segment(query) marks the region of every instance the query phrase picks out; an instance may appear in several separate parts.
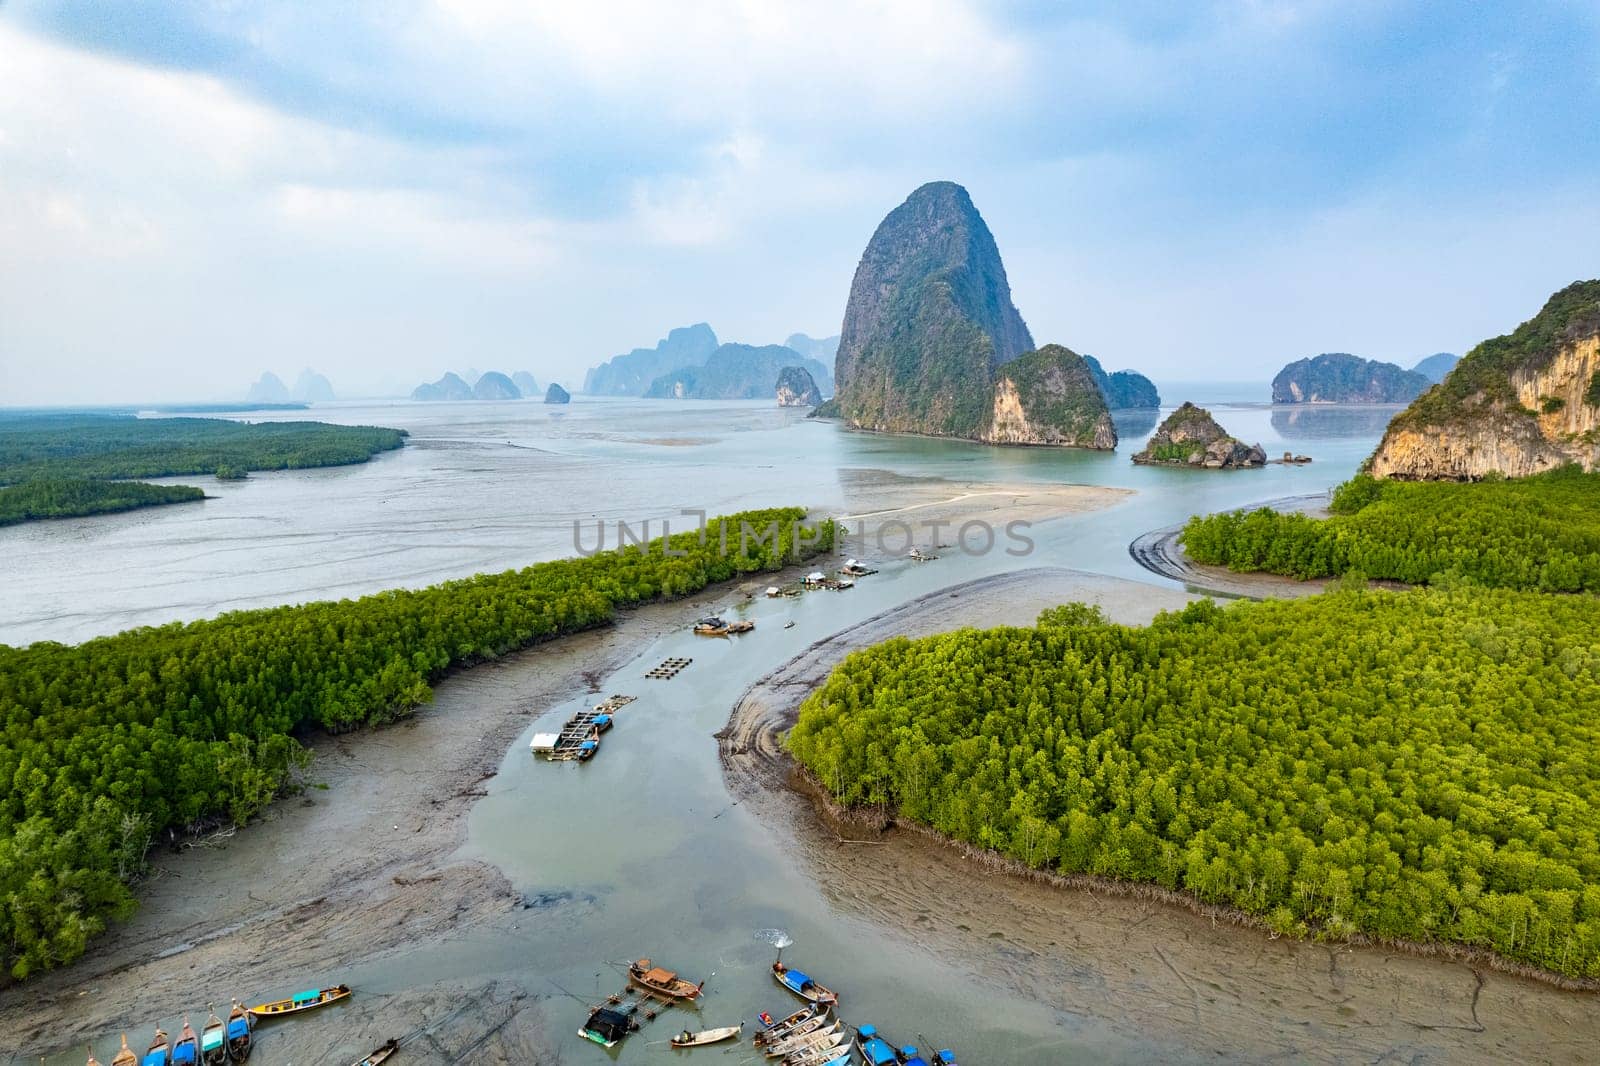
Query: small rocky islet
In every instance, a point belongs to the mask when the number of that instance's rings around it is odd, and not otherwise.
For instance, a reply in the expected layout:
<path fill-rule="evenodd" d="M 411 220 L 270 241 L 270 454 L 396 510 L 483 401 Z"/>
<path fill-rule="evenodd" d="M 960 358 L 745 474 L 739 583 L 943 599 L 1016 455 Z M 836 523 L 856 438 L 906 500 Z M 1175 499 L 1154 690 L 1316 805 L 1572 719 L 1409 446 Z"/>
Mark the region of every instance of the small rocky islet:
<path fill-rule="evenodd" d="M 1162 422 L 1143 450 L 1133 455 L 1131 461 L 1143 465 L 1167 465 L 1214 469 L 1260 467 L 1266 464 L 1266 454 L 1259 444 L 1247 445 L 1227 433 L 1207 410 L 1186 401 Z"/>

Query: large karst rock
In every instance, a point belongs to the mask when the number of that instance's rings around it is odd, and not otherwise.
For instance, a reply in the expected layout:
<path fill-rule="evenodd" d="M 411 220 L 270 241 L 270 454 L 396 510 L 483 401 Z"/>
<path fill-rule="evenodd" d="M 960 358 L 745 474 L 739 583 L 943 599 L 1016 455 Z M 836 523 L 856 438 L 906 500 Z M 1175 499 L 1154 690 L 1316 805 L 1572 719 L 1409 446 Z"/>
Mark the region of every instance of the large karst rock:
<path fill-rule="evenodd" d="M 1105 450 L 1115 449 L 1117 438 L 1106 402 L 1085 359 L 1065 347 L 1051 344 L 1002 365 L 996 373 L 992 412 L 987 426 L 979 438 L 990 443 L 1059 445 Z"/>
<path fill-rule="evenodd" d="M 560 384 L 552 382 L 549 386 L 544 399 L 545 404 L 570 404 L 570 394 Z"/>
<path fill-rule="evenodd" d="M 1266 455 L 1260 445 L 1248 446 L 1230 435 L 1218 424 L 1208 411 L 1186 401 L 1162 422 L 1144 449 L 1131 457 L 1135 463 L 1176 465 L 1215 469 L 1241 467 L 1260 467 L 1266 463 Z"/>
<path fill-rule="evenodd" d="M 1347 353 L 1327 353 L 1311 358 L 1303 359 L 1287 364 L 1272 381 L 1272 402 L 1276 404 L 1312 403 L 1317 404 L 1409 403 L 1431 386 L 1433 381 L 1418 372 L 1406 370 L 1394 364 L 1364 359 Z"/>
<path fill-rule="evenodd" d="M 1030 333 L 1014 305 L 997 245 L 965 189 L 948 181 L 923 185 L 883 220 L 867 245 L 851 286 L 835 367 L 835 399 L 822 413 L 838 416 L 854 428 L 983 439 L 989 432 L 993 411 L 997 368 L 1034 347 Z"/>
<path fill-rule="evenodd" d="M 775 387 L 777 404 L 781 407 L 815 407 L 821 404 L 823 398 L 812 375 L 803 366 L 786 366 L 780 371 Z"/>
<path fill-rule="evenodd" d="M 1123 370 L 1107 373 L 1093 356 L 1085 355 L 1084 359 L 1109 408 L 1116 410 L 1127 410 L 1159 408 L 1160 400 L 1157 388 L 1149 378 L 1135 371 Z"/>
<path fill-rule="evenodd" d="M 269 371 L 262 374 L 258 380 L 248 390 L 246 402 L 266 404 L 282 404 L 291 402 L 291 396 L 287 387 L 277 375 Z"/>
<path fill-rule="evenodd" d="M 292 398 L 298 402 L 331 402 L 335 400 L 335 395 L 329 379 L 309 368 L 304 368 L 298 377 L 292 391 Z"/>
<path fill-rule="evenodd" d="M 1537 315 L 1509 334 L 1482 342 L 1461 360 L 1441 384 L 1424 394 L 1391 421 L 1370 463 L 1373 476 L 1420 480 L 1476 480 L 1492 473 L 1517 478 L 1574 462 L 1587 471 L 1600 467 L 1600 279 L 1574 283 L 1553 295 Z"/>

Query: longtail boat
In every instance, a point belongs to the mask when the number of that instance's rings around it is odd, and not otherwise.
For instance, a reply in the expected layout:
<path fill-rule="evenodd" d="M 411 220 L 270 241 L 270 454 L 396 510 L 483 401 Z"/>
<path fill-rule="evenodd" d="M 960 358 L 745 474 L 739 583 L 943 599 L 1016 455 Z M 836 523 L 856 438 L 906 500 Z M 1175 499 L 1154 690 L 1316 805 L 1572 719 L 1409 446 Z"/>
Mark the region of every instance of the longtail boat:
<path fill-rule="evenodd" d="M 896 1066 L 898 1058 L 893 1047 L 878 1035 L 874 1026 L 864 1025 L 856 1029 L 856 1049 L 860 1054 L 864 1066 Z"/>
<path fill-rule="evenodd" d="M 112 1066 L 138 1066 L 138 1059 L 134 1052 L 128 1046 L 126 1034 L 124 1032 L 121 1036 L 121 1047 L 112 1060 Z"/>
<path fill-rule="evenodd" d="M 167 1033 L 158 1027 L 153 1040 L 145 1055 L 140 1061 L 140 1066 L 171 1066 L 171 1048 Z"/>
<path fill-rule="evenodd" d="M 643 958 L 629 965 L 629 981 L 648 991 L 668 999 L 692 1001 L 700 996 L 704 981 L 697 985 L 679 977 L 676 972 L 652 965 L 651 959 Z"/>
<path fill-rule="evenodd" d="M 87 1059 L 86 1066 L 100 1066 L 97 1059 L 94 1056 L 90 1048 Z"/>
<path fill-rule="evenodd" d="M 289 998 L 271 1002 L 248 1008 L 248 1013 L 258 1020 L 266 1019 L 303 1012 L 345 999 L 352 994 L 348 986 L 341 984 L 335 987 L 307 991 L 298 993 Z"/>
<path fill-rule="evenodd" d="M 801 1022 L 782 1033 L 768 1036 L 759 1046 L 773 1048 L 792 1043 L 798 1038 L 823 1029 L 831 1023 L 827 1009 L 824 1008 L 813 1016 Z"/>
<path fill-rule="evenodd" d="M 390 1039 L 354 1066 L 379 1066 L 398 1053 L 399 1047 L 398 1040 Z"/>
<path fill-rule="evenodd" d="M 238 1001 L 234 999 L 226 1028 L 228 1055 L 233 1062 L 242 1063 L 248 1059 L 253 1049 L 253 1038 L 252 1033 L 254 1018 Z"/>
<path fill-rule="evenodd" d="M 669 1041 L 670 1046 L 679 1048 L 709 1045 L 738 1037 L 742 1031 L 742 1023 L 739 1025 L 716 1028 L 693 1032 L 686 1029 Z"/>
<path fill-rule="evenodd" d="M 849 1038 L 842 1032 L 843 1024 L 836 1021 L 830 1025 L 808 1032 L 800 1033 L 767 1046 L 763 1053 L 770 1058 L 780 1058 L 789 1056 L 797 1052 L 825 1046 L 832 1046 Z"/>
<path fill-rule="evenodd" d="M 795 1053 L 782 1061 L 780 1066 L 849 1066 L 853 1057 L 848 1038 L 844 1043 Z"/>
<path fill-rule="evenodd" d="M 228 1059 L 228 1049 L 225 1023 L 212 1011 L 201 1033 L 200 1042 L 200 1053 L 203 1066 L 226 1066 Z"/>
<path fill-rule="evenodd" d="M 754 1035 L 753 1041 L 757 1047 L 777 1040 L 800 1025 L 826 1012 L 828 1007 L 815 1004 L 809 1004 L 781 1020 L 772 1022 L 769 1015 L 764 1012 L 760 1017 L 767 1027 Z"/>
<path fill-rule="evenodd" d="M 179 1038 L 173 1043 L 171 1060 L 174 1066 L 198 1066 L 199 1054 L 199 1044 L 198 1037 L 186 1017 Z"/>
<path fill-rule="evenodd" d="M 780 962 L 775 962 L 772 967 L 773 976 L 783 986 L 807 1001 L 816 1004 L 838 1004 L 838 995 L 818 983 L 804 972 L 787 967 Z"/>

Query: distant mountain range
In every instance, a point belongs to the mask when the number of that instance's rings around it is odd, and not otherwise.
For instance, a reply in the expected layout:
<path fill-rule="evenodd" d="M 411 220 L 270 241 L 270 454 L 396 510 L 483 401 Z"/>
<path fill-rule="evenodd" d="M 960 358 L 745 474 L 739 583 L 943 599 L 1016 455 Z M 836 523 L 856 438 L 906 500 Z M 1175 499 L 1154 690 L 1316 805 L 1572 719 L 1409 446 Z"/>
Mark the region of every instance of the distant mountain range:
<path fill-rule="evenodd" d="M 778 379 L 784 370 L 793 367 L 804 368 L 814 383 L 832 379 L 823 363 L 803 355 L 789 347 L 777 345 L 756 346 L 729 343 L 719 346 L 702 365 L 683 367 L 660 376 L 653 381 L 644 395 L 653 398 L 701 399 L 771 399 L 776 396 Z"/>
<path fill-rule="evenodd" d="M 278 376 L 270 371 L 264 372 L 256 382 L 250 386 L 246 396 L 246 403 L 262 404 L 307 403 L 330 402 L 336 399 L 329 379 L 307 367 L 300 373 L 291 391 Z"/>
<path fill-rule="evenodd" d="M 480 372 L 468 370 L 465 376 L 449 371 L 436 381 L 416 386 L 410 398 L 417 401 L 508 401 L 538 397 L 538 386 L 532 375 L 526 371 L 519 371 L 510 376 L 498 371 Z"/>
<path fill-rule="evenodd" d="M 1460 357 L 1452 353 L 1437 353 L 1420 360 L 1411 370 L 1422 375 L 1435 383 L 1441 383 L 1459 361 Z"/>

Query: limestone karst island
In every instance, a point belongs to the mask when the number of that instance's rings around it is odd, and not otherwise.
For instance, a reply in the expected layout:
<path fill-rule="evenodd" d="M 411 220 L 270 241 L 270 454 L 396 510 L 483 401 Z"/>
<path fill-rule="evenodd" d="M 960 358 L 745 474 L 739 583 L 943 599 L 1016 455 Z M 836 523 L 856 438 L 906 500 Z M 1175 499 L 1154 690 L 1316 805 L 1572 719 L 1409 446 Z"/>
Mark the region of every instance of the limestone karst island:
<path fill-rule="evenodd" d="M 15 0 L 0 19 L 0 737 L 0 1066 L 953 1066 L 1600 1062 L 1600 213 L 1600 13 L 1593 4 L 881 4 L 620 3 L 120 4 Z"/>

